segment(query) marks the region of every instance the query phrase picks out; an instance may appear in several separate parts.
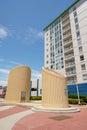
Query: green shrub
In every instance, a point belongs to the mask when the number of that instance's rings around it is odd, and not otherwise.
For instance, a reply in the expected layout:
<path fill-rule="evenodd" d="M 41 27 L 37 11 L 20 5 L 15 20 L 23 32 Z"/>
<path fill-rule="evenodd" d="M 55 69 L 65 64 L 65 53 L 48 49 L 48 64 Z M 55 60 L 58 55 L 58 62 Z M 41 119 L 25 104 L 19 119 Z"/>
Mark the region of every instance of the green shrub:
<path fill-rule="evenodd" d="M 78 99 L 75 99 L 69 98 L 69 104 L 78 104 Z"/>
<path fill-rule="evenodd" d="M 40 96 L 30 96 L 30 100 L 41 100 L 43 98 Z"/>
<path fill-rule="evenodd" d="M 80 95 L 80 101 L 82 98 L 83 102 L 87 103 L 87 96 L 83 95 Z M 75 94 L 69 94 L 68 97 L 74 99 L 78 99 L 78 96 Z"/>
<path fill-rule="evenodd" d="M 73 98 L 77 99 L 79 97 L 75 94 L 69 94 L 68 96 L 69 98 Z"/>
<path fill-rule="evenodd" d="M 80 106 L 81 105 L 86 105 L 86 102 L 81 102 Z"/>
<path fill-rule="evenodd" d="M 78 104 L 78 99 L 69 98 L 69 104 Z M 80 102 L 84 102 L 83 99 L 80 99 Z"/>

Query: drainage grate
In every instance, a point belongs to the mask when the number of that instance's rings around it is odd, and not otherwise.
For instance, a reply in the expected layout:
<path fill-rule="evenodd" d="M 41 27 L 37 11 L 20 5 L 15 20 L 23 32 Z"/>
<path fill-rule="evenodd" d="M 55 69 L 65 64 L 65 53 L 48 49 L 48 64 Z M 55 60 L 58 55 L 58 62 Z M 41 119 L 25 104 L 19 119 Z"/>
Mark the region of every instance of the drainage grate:
<path fill-rule="evenodd" d="M 63 115 L 59 115 L 61 116 L 50 117 L 50 119 L 56 120 L 59 121 L 72 118 L 73 117 Z"/>

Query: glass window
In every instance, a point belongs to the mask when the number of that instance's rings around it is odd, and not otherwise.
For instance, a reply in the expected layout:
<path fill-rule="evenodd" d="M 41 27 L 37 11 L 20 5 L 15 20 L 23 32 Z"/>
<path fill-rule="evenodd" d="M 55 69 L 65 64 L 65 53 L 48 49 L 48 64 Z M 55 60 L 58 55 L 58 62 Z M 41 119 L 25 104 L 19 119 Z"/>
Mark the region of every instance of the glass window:
<path fill-rule="evenodd" d="M 83 76 L 83 80 L 87 80 L 87 74 L 84 74 Z"/>
<path fill-rule="evenodd" d="M 46 55 L 47 58 L 50 56 Z"/>
<path fill-rule="evenodd" d="M 77 41 L 80 46 L 81 42 L 81 38 L 77 39 Z"/>
<path fill-rule="evenodd" d="M 81 67 L 82 70 L 86 70 L 86 68 L 85 64 L 82 64 Z"/>
<path fill-rule="evenodd" d="M 75 23 L 78 23 L 78 18 L 76 18 L 74 19 Z"/>
<path fill-rule="evenodd" d="M 77 16 L 77 12 L 76 11 L 73 13 L 75 18 Z"/>
<path fill-rule="evenodd" d="M 50 61 L 46 61 L 47 65 L 49 62 Z"/>
<path fill-rule="evenodd" d="M 42 89 L 40 89 L 40 94 L 42 94 Z"/>
<path fill-rule="evenodd" d="M 78 38 L 80 35 L 80 31 L 77 31 L 76 34 Z"/>
<path fill-rule="evenodd" d="M 84 60 L 84 56 L 82 54 L 80 57 L 80 61 L 83 61 Z"/>
<path fill-rule="evenodd" d="M 80 29 L 79 28 L 79 25 L 77 23 L 75 26 L 76 30 Z"/>
<path fill-rule="evenodd" d="M 82 46 L 81 46 L 78 48 L 80 53 L 81 51 L 82 53 Z"/>
<path fill-rule="evenodd" d="M 77 10 L 76 9 L 75 5 L 73 8 L 73 11 Z"/>

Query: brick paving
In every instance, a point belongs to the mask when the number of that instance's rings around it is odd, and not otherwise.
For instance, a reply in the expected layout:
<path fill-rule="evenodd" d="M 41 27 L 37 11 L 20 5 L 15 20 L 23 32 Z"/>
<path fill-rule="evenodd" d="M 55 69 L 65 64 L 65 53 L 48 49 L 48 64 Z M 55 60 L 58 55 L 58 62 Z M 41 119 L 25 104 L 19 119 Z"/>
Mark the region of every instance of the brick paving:
<path fill-rule="evenodd" d="M 82 110 L 81 108 L 81 112 L 69 114 L 60 114 L 44 113 L 40 112 L 34 113 L 30 115 L 28 115 L 24 117 L 20 120 L 13 126 L 12 130 L 20 130 L 18 129 L 23 130 L 87 130 L 87 108 L 83 108 Z M 57 117 L 62 115 L 63 116 L 71 117 L 70 118 L 59 120 L 55 120 L 51 118 L 53 117 Z"/>
<path fill-rule="evenodd" d="M 81 110 L 80 112 L 76 113 L 62 114 L 52 113 L 36 112 L 34 113 L 30 110 L 32 109 L 17 106 L 9 107 L 9 108 L 5 110 L 4 105 L 0 104 L 1 111 L 0 112 L 0 130 L 87 130 L 87 106 L 79 106 Z M 3 110 L 1 109 L 4 108 Z"/>
<path fill-rule="evenodd" d="M 27 110 L 27 109 L 22 107 L 14 106 L 14 107 L 1 111 L 0 112 L 0 119 L 14 114 Z M 3 106 L 2 105 L 2 107 L 3 107 Z"/>

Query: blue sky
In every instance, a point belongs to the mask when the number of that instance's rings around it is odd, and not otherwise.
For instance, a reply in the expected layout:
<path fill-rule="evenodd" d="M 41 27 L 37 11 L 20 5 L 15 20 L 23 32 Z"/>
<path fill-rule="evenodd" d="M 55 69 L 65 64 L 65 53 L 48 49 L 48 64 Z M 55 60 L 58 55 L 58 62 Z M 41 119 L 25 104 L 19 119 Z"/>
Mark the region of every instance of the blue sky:
<path fill-rule="evenodd" d="M 25 65 L 30 66 L 30 67 L 32 70 L 32 78 L 35 79 L 40 77 L 41 75 L 41 71 L 42 67 L 44 64 L 44 42 L 43 29 L 51 22 L 61 13 L 70 5 L 76 0 L 0 0 L 0 85 L 6 85 L 7 83 L 8 75 L 11 69 L 19 65 Z"/>

